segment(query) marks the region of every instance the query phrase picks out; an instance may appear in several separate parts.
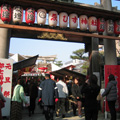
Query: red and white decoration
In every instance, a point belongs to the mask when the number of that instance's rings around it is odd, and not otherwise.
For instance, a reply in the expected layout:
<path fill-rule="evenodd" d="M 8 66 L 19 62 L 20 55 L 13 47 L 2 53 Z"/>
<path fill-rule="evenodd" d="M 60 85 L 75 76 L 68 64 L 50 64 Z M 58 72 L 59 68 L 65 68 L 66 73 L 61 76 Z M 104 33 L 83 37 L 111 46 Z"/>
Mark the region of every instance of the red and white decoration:
<path fill-rule="evenodd" d="M 59 24 L 60 28 L 67 28 L 68 22 L 68 14 L 65 12 L 61 12 L 59 15 Z"/>
<path fill-rule="evenodd" d="M 32 8 L 27 8 L 25 14 L 25 19 L 27 24 L 34 24 L 35 18 L 35 10 Z"/>
<path fill-rule="evenodd" d="M 97 18 L 93 16 L 91 17 L 89 17 L 89 22 L 88 23 L 89 27 L 89 31 L 92 32 L 96 32 L 97 30 Z"/>
<path fill-rule="evenodd" d="M 13 9 L 12 19 L 13 23 L 17 24 L 15 23 L 20 24 L 21 24 L 23 19 L 23 8 L 20 6 L 15 6 Z"/>
<path fill-rule="evenodd" d="M 107 34 L 113 34 L 114 32 L 114 24 L 113 20 L 107 20 L 106 23 L 106 30 Z"/>
<path fill-rule="evenodd" d="M 57 19 L 58 13 L 55 11 L 50 11 L 49 14 L 49 26 L 54 27 L 58 26 L 57 25 L 57 21 L 58 17 Z"/>
<path fill-rule="evenodd" d="M 97 23 L 97 31 L 100 32 L 104 32 L 105 28 L 105 19 L 103 18 L 98 18 Z"/>
<path fill-rule="evenodd" d="M 74 13 L 72 14 L 70 14 L 69 17 L 69 27 L 72 29 L 76 29 L 78 25 L 78 15 Z"/>
<path fill-rule="evenodd" d="M 88 26 L 88 17 L 85 15 L 81 15 L 79 18 L 79 22 L 80 30 L 84 30 L 83 31 L 87 30 Z"/>
<path fill-rule="evenodd" d="M 107 20 L 106 22 L 104 18 L 98 18 L 98 19 L 94 16 L 92 16 L 88 18 L 87 15 L 80 15 L 79 18 L 79 26 L 80 30 L 84 31 L 89 30 L 91 32 L 102 32 L 107 31 L 105 32 L 109 35 L 116 34 L 120 34 L 120 20 L 112 21 L 114 20 Z M 12 18 L 12 22 L 15 24 L 21 24 L 23 20 L 23 8 L 20 6 L 14 6 L 12 11 L 12 9 L 11 6 L 7 4 L 2 4 L 0 9 L 0 13 L 1 19 L 4 23 L 8 23 L 11 22 L 11 16 Z M 45 25 L 46 23 L 47 15 L 48 13 L 48 22 L 49 26 L 54 27 L 56 27 L 58 24 L 58 12 L 53 10 L 54 11 L 49 11 L 49 13 L 44 9 L 41 8 L 37 10 L 37 24 L 41 25 Z M 75 13 L 71 13 L 68 18 L 68 14 L 65 12 L 61 12 L 59 15 L 59 27 L 64 29 L 68 27 L 68 21 L 69 23 L 69 28 L 74 30 L 78 28 L 78 15 Z M 27 24 L 34 24 L 35 20 L 35 9 L 30 7 L 25 10 L 25 20 Z"/>
<path fill-rule="evenodd" d="M 1 20 L 4 22 L 10 22 L 11 20 L 11 6 L 7 4 L 3 4 L 1 7 Z"/>
<path fill-rule="evenodd" d="M 47 13 L 45 9 L 38 9 L 37 12 L 37 23 L 40 25 L 45 25 L 46 21 L 46 15 Z"/>
<path fill-rule="evenodd" d="M 120 20 L 116 21 L 115 20 L 114 27 L 114 33 L 116 34 L 120 34 Z"/>

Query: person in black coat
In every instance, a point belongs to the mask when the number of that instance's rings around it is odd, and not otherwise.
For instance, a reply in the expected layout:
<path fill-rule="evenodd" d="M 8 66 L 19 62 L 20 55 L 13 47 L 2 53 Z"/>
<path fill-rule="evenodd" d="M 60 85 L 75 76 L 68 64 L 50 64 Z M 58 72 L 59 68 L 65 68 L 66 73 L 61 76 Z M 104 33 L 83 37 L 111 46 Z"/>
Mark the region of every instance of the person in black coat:
<path fill-rule="evenodd" d="M 29 90 L 30 102 L 30 106 L 28 107 L 29 111 L 29 116 L 31 116 L 31 111 L 33 115 L 34 113 L 36 101 L 37 96 L 38 98 L 38 89 L 36 84 L 34 80 L 35 79 L 31 79 L 31 81 L 29 86 Z"/>
<path fill-rule="evenodd" d="M 109 81 L 106 88 L 105 89 L 104 94 L 103 92 L 102 97 L 106 96 L 106 100 L 108 101 L 108 105 L 110 110 L 111 118 L 111 120 L 116 120 L 116 114 L 115 105 L 117 98 L 117 81 L 115 81 L 115 78 L 113 74 L 110 74 L 109 77 Z"/>
<path fill-rule="evenodd" d="M 82 84 L 80 84 L 80 82 L 79 78 L 75 78 L 74 81 L 74 83 L 72 87 L 72 94 L 74 98 L 73 101 L 74 99 L 73 108 L 73 113 L 75 117 L 76 115 L 76 110 L 78 107 L 78 116 L 81 117 L 82 117 L 82 111 L 81 113 L 82 107 L 82 100 L 81 95 L 82 97 L 81 92 Z"/>
<path fill-rule="evenodd" d="M 56 85 L 55 81 L 54 81 L 50 79 L 50 75 L 48 74 L 46 74 L 45 77 L 46 81 L 45 79 L 40 85 L 40 89 L 39 87 L 40 91 L 40 98 L 42 101 L 42 103 L 44 107 L 44 111 L 46 120 L 53 120 L 53 117 L 55 105 L 55 100 L 57 103 L 58 99 L 58 89 Z"/>
<path fill-rule="evenodd" d="M 83 86 L 81 90 L 81 92 L 85 97 L 84 107 L 85 109 L 85 120 L 97 120 L 98 116 L 98 106 L 97 97 L 100 91 L 100 88 L 97 84 L 97 80 L 98 80 L 96 76 L 95 75 L 91 75 L 89 79 L 86 80 L 84 85 Z"/>

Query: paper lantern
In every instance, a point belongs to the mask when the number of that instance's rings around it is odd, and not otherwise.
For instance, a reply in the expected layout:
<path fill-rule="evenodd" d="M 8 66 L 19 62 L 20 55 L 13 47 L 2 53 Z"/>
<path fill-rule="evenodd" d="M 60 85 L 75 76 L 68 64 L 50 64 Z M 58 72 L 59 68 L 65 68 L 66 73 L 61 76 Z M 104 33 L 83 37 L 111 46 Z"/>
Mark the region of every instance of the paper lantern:
<path fill-rule="evenodd" d="M 81 15 L 79 18 L 79 22 L 80 30 L 84 30 L 83 31 L 87 30 L 88 26 L 88 17 L 85 15 Z"/>
<path fill-rule="evenodd" d="M 67 28 L 68 22 L 68 14 L 65 12 L 61 12 L 59 15 L 59 24 L 60 28 Z"/>
<path fill-rule="evenodd" d="M 55 11 L 50 11 L 49 14 L 49 26 L 54 27 L 58 26 L 57 25 L 57 19 L 58 13 Z"/>
<path fill-rule="evenodd" d="M 21 24 L 23 19 L 23 8 L 20 6 L 15 6 L 13 9 L 13 13 L 12 17 L 13 23 L 17 24 Z"/>
<path fill-rule="evenodd" d="M 92 32 L 96 32 L 97 30 L 97 18 L 93 16 L 91 17 L 89 17 L 89 22 L 88 23 L 89 27 L 89 31 Z"/>
<path fill-rule="evenodd" d="M 78 25 L 78 15 L 73 13 L 74 14 L 70 14 L 69 17 L 69 27 L 72 29 L 76 29 Z"/>
<path fill-rule="evenodd" d="M 120 34 L 120 20 L 116 20 L 118 21 L 115 21 L 114 26 L 114 33 L 116 34 Z"/>
<path fill-rule="evenodd" d="M 3 4 L 1 7 L 1 20 L 4 22 L 10 22 L 11 20 L 11 6 L 7 4 Z"/>
<path fill-rule="evenodd" d="M 27 8 L 25 14 L 25 19 L 27 24 L 34 24 L 35 18 L 35 10 L 32 8 Z"/>
<path fill-rule="evenodd" d="M 107 20 L 106 23 L 106 33 L 109 34 L 113 34 L 114 32 L 114 24 L 113 20 Z"/>
<path fill-rule="evenodd" d="M 99 18 L 97 21 L 97 31 L 100 32 L 104 32 L 105 28 L 105 22 L 104 18 Z"/>
<path fill-rule="evenodd" d="M 45 25 L 46 21 L 46 15 L 47 13 L 45 9 L 38 9 L 37 12 L 37 23 L 41 25 Z"/>

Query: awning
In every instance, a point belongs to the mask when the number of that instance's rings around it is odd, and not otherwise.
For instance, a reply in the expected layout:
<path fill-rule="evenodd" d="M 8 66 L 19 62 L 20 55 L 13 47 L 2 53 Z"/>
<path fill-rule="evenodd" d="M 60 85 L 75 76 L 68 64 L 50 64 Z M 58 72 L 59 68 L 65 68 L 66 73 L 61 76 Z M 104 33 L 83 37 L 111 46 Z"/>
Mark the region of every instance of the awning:
<path fill-rule="evenodd" d="M 79 73 L 71 70 L 65 69 L 67 68 L 63 68 L 52 72 L 49 73 L 57 77 L 61 77 L 59 76 L 65 77 L 66 75 L 69 76 L 77 77 L 81 79 L 85 80 L 86 76 L 86 75 Z"/>
<path fill-rule="evenodd" d="M 13 64 L 13 71 L 19 70 L 23 68 L 28 67 L 34 65 L 35 65 L 36 61 L 38 57 L 38 55 L 35 56 L 24 60 L 23 60 Z"/>

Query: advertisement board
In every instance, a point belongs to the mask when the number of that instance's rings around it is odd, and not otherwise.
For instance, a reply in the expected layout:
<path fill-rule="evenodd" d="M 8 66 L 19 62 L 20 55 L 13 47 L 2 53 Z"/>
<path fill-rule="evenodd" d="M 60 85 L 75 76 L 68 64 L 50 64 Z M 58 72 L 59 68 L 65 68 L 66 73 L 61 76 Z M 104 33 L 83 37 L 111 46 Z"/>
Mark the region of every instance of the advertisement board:
<path fill-rule="evenodd" d="M 8 59 L 0 59 L 0 80 L 1 90 L 5 98 L 6 102 L 5 101 L 5 106 L 6 107 L 2 108 L 2 116 L 10 116 L 10 109 L 11 105 L 10 107 L 11 103 L 11 93 L 12 79 L 12 75 L 13 65 L 13 61 Z"/>
<path fill-rule="evenodd" d="M 105 89 L 109 80 L 108 79 L 109 75 L 112 74 L 114 75 L 117 82 L 117 100 L 115 105 L 116 111 L 120 111 L 120 65 L 106 65 L 104 66 L 105 78 Z M 107 101 L 106 100 L 105 110 L 108 111 L 109 111 L 109 109 Z"/>

